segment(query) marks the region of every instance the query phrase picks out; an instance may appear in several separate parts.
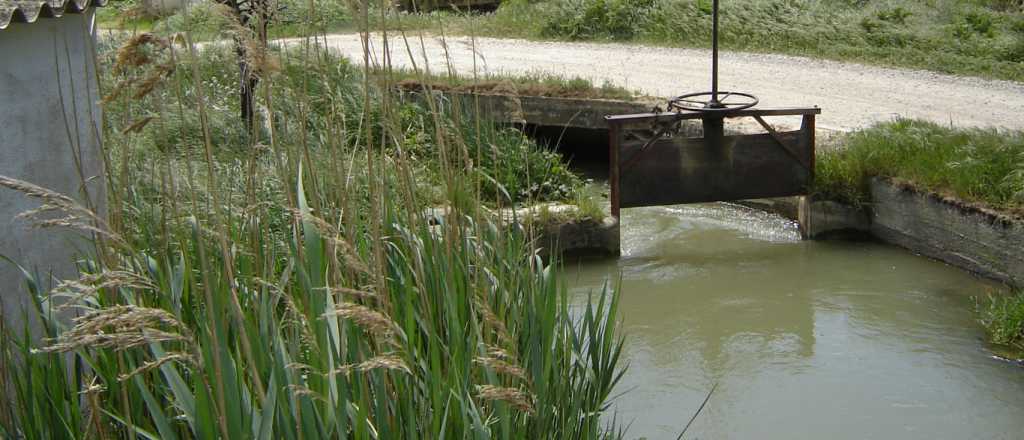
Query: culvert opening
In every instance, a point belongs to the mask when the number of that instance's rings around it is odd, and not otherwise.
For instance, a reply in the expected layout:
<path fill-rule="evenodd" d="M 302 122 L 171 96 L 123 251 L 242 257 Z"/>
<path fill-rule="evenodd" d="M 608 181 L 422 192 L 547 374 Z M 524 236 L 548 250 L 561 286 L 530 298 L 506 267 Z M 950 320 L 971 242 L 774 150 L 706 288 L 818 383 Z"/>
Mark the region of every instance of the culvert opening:
<path fill-rule="evenodd" d="M 539 145 L 545 146 L 559 153 L 563 159 L 571 168 L 589 178 L 605 180 L 608 176 L 609 157 L 608 150 L 608 131 L 604 129 L 595 129 L 545 125 L 527 124 L 520 127 L 526 135 L 537 141 Z"/>

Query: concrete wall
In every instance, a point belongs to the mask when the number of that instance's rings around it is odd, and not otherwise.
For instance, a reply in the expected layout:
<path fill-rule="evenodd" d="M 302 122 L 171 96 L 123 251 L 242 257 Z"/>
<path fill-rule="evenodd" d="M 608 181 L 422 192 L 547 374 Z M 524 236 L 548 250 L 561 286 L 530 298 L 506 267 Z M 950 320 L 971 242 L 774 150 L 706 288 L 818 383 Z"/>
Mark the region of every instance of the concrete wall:
<path fill-rule="evenodd" d="M 614 100 L 529 96 L 518 96 L 499 94 L 475 94 L 460 92 L 437 93 L 438 106 L 447 110 L 458 100 L 458 108 L 468 111 L 479 108 L 483 118 L 495 121 L 524 124 L 607 130 L 608 126 L 603 117 L 609 115 L 649 112 L 654 105 L 650 103 Z M 422 94 L 417 92 L 406 92 L 407 96 L 415 100 L 423 99 Z"/>
<path fill-rule="evenodd" d="M 105 202 L 99 132 L 101 117 L 94 59 L 95 25 L 93 10 L 80 14 L 67 14 L 57 19 L 41 18 L 33 24 L 14 24 L 0 32 L 0 175 L 27 181 L 94 204 L 101 210 Z M 49 287 L 55 278 L 76 277 L 74 259 L 79 250 L 86 250 L 87 243 L 81 235 L 67 231 L 31 229 L 24 221 L 14 219 L 17 214 L 38 206 L 36 202 L 8 189 L 0 188 L 0 253 L 46 278 L 43 287 Z M 20 324 L 20 316 L 10 316 L 27 303 L 22 275 L 6 261 L 0 261 L 0 297 L 8 323 Z"/>
<path fill-rule="evenodd" d="M 925 194 L 883 179 L 874 179 L 871 186 L 873 206 L 871 228 L 872 234 L 888 242 L 896 244 L 916 252 L 1016 286 L 1024 286 L 1024 222 L 968 206 L 958 201 L 943 198 L 934 194 Z"/>
<path fill-rule="evenodd" d="M 809 238 L 826 238 L 867 233 L 878 239 L 993 279 L 1018 287 L 1024 287 L 1024 220 L 1013 218 L 933 193 L 922 192 L 893 180 L 876 178 L 871 181 L 872 202 L 870 208 L 860 209 L 828 201 L 815 201 L 804 208 L 809 210 Z M 746 200 L 743 205 L 777 213 L 794 220 L 798 218 L 799 203 L 793 198 Z"/>

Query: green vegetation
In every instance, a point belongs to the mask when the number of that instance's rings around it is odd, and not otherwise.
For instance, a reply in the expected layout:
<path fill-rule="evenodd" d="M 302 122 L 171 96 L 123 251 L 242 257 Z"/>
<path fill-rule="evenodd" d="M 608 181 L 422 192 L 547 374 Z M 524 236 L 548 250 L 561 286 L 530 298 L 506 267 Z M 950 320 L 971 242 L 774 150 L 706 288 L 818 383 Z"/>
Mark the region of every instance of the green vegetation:
<path fill-rule="evenodd" d="M 1023 81 L 1024 74 L 1024 12 L 1019 2 L 946 0 L 929 1 L 831 0 L 752 0 L 721 3 L 721 42 L 726 50 L 779 53 L 931 70 L 941 72 Z M 401 23 L 408 29 L 444 30 L 445 34 L 470 33 L 485 36 L 545 39 L 627 41 L 659 45 L 694 47 L 710 47 L 711 0 L 556 0 L 533 2 L 512 0 L 504 2 L 497 12 L 483 15 L 448 13 L 402 16 Z"/>
<path fill-rule="evenodd" d="M 1024 133 L 984 129 L 958 129 L 943 127 L 933 123 L 911 120 L 900 120 L 874 126 L 842 137 L 835 148 L 822 149 L 817 160 L 814 192 L 816 197 L 836 200 L 858 205 L 870 202 L 869 179 L 876 176 L 898 178 L 925 190 L 951 195 L 968 202 L 980 204 L 1007 213 L 1021 215 L 1024 211 Z"/>
<path fill-rule="evenodd" d="M 147 32 L 151 31 L 166 34 L 187 31 L 194 40 L 201 41 L 227 37 L 230 21 L 223 6 L 211 1 L 193 2 L 188 9 L 176 12 L 166 16 L 152 16 L 146 13 L 140 0 L 110 0 L 106 6 L 98 9 L 97 15 L 102 29 L 117 29 L 126 31 Z M 276 12 L 268 32 L 271 38 L 301 36 L 313 33 L 356 31 L 352 18 L 352 8 L 358 6 L 354 3 L 330 0 L 275 0 Z"/>
<path fill-rule="evenodd" d="M 587 306 L 570 310 L 567 290 L 556 269 L 533 255 L 529 232 L 490 214 L 490 208 L 574 198 L 581 184 L 552 153 L 543 151 L 517 131 L 497 129 L 464 111 L 446 113 L 396 100 L 388 76 L 358 69 L 315 48 L 298 46 L 279 53 L 256 47 L 251 35 L 239 32 L 260 78 L 257 101 L 260 117 L 250 132 L 238 118 L 235 53 L 212 45 L 200 50 L 151 34 L 136 35 L 117 51 L 102 51 L 109 213 L 101 218 L 64 197 L 23 182 L 0 178 L 0 184 L 40 200 L 45 209 L 33 212 L 42 225 L 71 227 L 92 238 L 93 249 L 80 257 L 81 278 L 44 291 L 45 275 L 26 272 L 27 286 L 46 339 L 33 341 L 27 329 L 0 328 L 0 396 L 0 431 L 2 438 L 361 438 L 620 438 L 623 432 L 601 420 L 621 372 L 616 293 L 602 292 Z M 434 225 L 423 211 L 439 203 L 451 208 L 444 220 Z M 58 316 L 79 315 L 71 323 Z"/>
<path fill-rule="evenodd" d="M 641 97 L 639 93 L 613 84 L 607 81 L 596 87 L 590 80 L 578 77 L 567 78 L 562 76 L 540 73 L 521 75 L 488 75 L 474 79 L 463 76 L 430 76 L 423 83 L 413 71 L 396 71 L 395 76 L 399 87 L 406 90 L 419 91 L 425 86 L 438 91 L 447 91 L 502 94 L 567 98 L 631 100 Z"/>
<path fill-rule="evenodd" d="M 1024 81 L 1024 6 L 1014 0 L 938 0 L 934 1 L 830 0 L 756 0 L 721 3 L 722 45 L 727 50 L 789 54 L 1011 80 Z M 371 11 L 370 17 L 381 27 L 420 30 L 447 35 L 459 34 L 536 39 L 618 41 L 685 47 L 709 47 L 711 0 L 507 0 L 493 13 L 442 11 L 419 14 Z M 354 31 L 353 14 L 344 2 L 283 0 L 270 32 L 272 37 L 296 36 L 311 25 L 316 33 Z M 191 23 L 189 31 L 199 39 L 216 38 L 223 29 L 211 21 L 218 15 L 215 6 L 202 3 L 186 11 L 153 23 L 137 15 L 117 13 L 119 17 L 130 17 L 124 28 L 138 26 L 172 32 L 184 30 L 186 22 Z"/>
<path fill-rule="evenodd" d="M 143 14 L 138 0 L 111 0 L 102 8 L 98 8 L 96 14 L 97 20 L 101 29 L 133 29 L 140 32 L 145 32 L 151 30 L 158 19 L 157 17 L 148 17 Z"/>
<path fill-rule="evenodd" d="M 979 308 L 982 315 L 981 320 L 989 332 L 990 338 L 993 343 L 1013 347 L 1024 351 L 1024 292 L 1018 292 L 1012 294 L 995 296 L 990 297 L 987 306 Z"/>

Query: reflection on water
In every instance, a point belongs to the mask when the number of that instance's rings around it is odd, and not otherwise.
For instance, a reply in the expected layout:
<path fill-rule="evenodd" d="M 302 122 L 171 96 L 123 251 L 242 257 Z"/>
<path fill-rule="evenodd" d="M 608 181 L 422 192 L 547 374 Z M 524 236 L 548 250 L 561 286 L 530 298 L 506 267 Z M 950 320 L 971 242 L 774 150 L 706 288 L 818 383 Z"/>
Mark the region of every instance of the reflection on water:
<path fill-rule="evenodd" d="M 623 288 L 621 309 L 630 368 L 619 391 L 628 391 L 615 402 L 620 420 L 631 421 L 630 437 L 675 438 L 713 384 L 719 383 L 717 391 L 686 437 L 708 439 L 931 438 L 1021 438 L 1024 425 L 1024 368 L 989 357 L 982 330 L 976 322 L 971 297 L 996 287 L 959 270 L 892 247 L 871 243 L 801 241 L 795 225 L 781 218 L 733 205 L 715 204 L 623 210 L 622 258 L 567 264 L 566 271 L 579 301 L 608 280 L 621 276 Z"/>

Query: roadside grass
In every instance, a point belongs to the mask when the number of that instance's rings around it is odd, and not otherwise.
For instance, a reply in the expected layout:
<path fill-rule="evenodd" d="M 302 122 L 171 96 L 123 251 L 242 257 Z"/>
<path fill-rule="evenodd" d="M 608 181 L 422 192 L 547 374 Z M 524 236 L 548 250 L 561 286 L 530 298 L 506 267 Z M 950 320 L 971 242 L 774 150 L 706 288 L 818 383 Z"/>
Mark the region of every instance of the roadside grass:
<path fill-rule="evenodd" d="M 891 177 L 906 181 L 921 189 L 954 196 L 967 202 L 979 204 L 995 210 L 1014 215 L 1024 215 L 1024 133 L 991 129 L 956 129 L 918 120 L 899 120 L 876 125 L 838 138 L 836 147 L 822 151 L 818 155 L 813 193 L 816 197 L 860 205 L 870 203 L 869 180 L 873 177 Z"/>
<path fill-rule="evenodd" d="M 996 344 L 1012 347 L 1018 350 L 1024 350 L 1024 292 L 1018 291 L 1007 295 L 990 296 L 987 304 L 983 306 L 979 305 L 979 311 L 981 315 L 981 321 L 988 331 L 991 341 Z"/>
<path fill-rule="evenodd" d="M 932 2 L 865 0 L 753 0 L 740 2 L 723 2 L 721 6 L 721 45 L 726 50 L 785 54 L 1019 81 L 1024 81 L 1024 12 L 1014 2 L 939 0 Z M 656 45 L 705 48 L 710 46 L 711 0 L 556 0 L 533 2 L 513 0 L 504 2 L 496 12 L 487 14 L 448 12 L 435 12 L 427 14 L 400 14 L 399 25 L 409 30 L 420 29 L 448 34 L 470 34 L 493 37 L 590 41 L 622 41 Z"/>
<path fill-rule="evenodd" d="M 0 328 L 0 396 L 0 436 L 31 439 L 96 438 L 283 438 L 622 438 L 622 430 L 602 417 L 624 368 L 620 361 L 624 341 L 617 327 L 618 294 L 609 287 L 581 307 L 573 307 L 556 259 L 547 265 L 535 255 L 528 231 L 489 213 L 495 208 L 530 205 L 539 200 L 572 199 L 579 184 L 554 154 L 547 154 L 517 131 L 499 129 L 482 120 L 397 101 L 384 66 L 358 68 L 315 47 L 301 45 L 278 52 L 251 51 L 259 76 L 259 122 L 248 130 L 238 117 L 236 59 L 228 48 L 183 46 L 191 37 L 169 40 L 141 34 L 114 51 L 102 52 L 108 209 L 102 217 L 25 182 L 0 179 L 0 185 L 39 199 L 48 208 L 34 213 L 43 225 L 55 226 L 49 213 L 92 240 L 95 252 L 77 256 L 82 276 L 45 292 L 45 275 L 25 271 L 26 284 L 44 339 L 31 338 L 28 329 Z M 451 208 L 443 222 L 430 222 L 423 210 L 440 202 Z"/>

